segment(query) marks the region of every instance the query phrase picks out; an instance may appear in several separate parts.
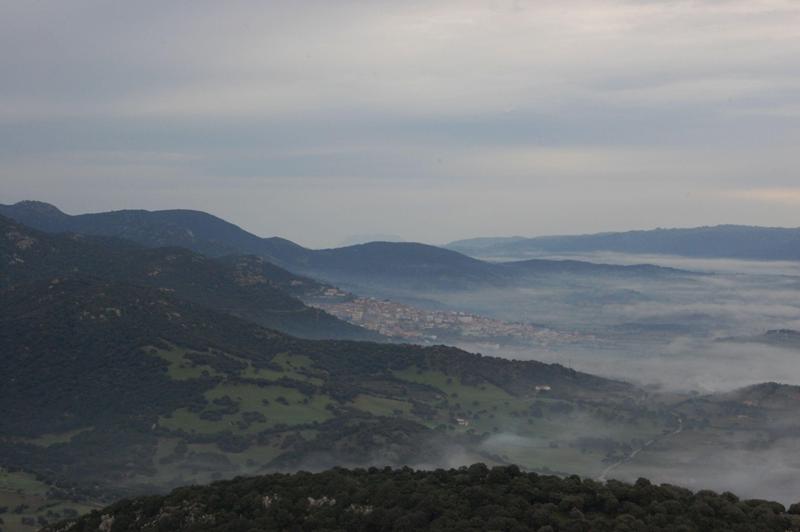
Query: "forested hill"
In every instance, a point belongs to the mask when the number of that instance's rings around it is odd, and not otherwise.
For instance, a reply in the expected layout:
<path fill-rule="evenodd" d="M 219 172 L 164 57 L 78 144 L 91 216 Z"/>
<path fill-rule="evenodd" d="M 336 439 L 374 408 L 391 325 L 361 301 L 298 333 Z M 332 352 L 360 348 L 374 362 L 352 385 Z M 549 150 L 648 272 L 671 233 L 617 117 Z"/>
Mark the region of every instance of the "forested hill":
<path fill-rule="evenodd" d="M 35 228 L 49 232 L 71 232 L 125 238 L 146 246 L 180 246 L 214 257 L 236 253 L 257 255 L 292 271 L 306 274 L 332 282 L 362 288 L 436 290 L 467 289 L 480 286 L 503 286 L 529 281 L 531 277 L 563 273 L 589 275 L 642 276 L 669 275 L 680 272 L 669 268 L 609 265 L 572 261 L 526 261 L 513 264 L 500 264 L 478 260 L 449 249 L 417 243 L 377 242 L 338 248 L 316 250 L 308 249 L 282 238 L 261 238 L 215 216 L 200 211 L 178 210 L 153 211 L 130 210 L 69 216 L 50 204 L 27 201 L 11 205 L 0 205 L 0 213 Z"/>
<path fill-rule="evenodd" d="M 177 297 L 250 320 L 261 325 L 301 337 L 316 338 L 379 340 L 379 335 L 343 321 L 318 309 L 307 306 L 292 294 L 305 297 L 322 291 L 328 287 L 309 278 L 295 275 L 260 258 L 251 256 L 233 256 L 211 259 L 183 248 L 146 248 L 121 239 L 73 234 L 50 234 L 36 231 L 0 215 L 0 287 L 60 276 L 80 274 L 165 290 Z"/>
<path fill-rule="evenodd" d="M 605 484 L 573 476 L 566 478 L 525 473 L 514 466 L 488 468 L 481 463 L 459 469 L 426 471 L 380 469 L 336 470 L 316 474 L 302 473 L 236 479 L 203 486 L 181 488 L 164 497 L 145 497 L 123 501 L 79 519 L 44 529 L 50 532 L 84 532 L 100 530 L 123 532 L 169 530 L 173 532 L 283 530 L 371 531 L 455 531 L 622 532 L 783 532 L 800 530 L 800 503 L 788 509 L 776 502 L 740 500 L 732 493 L 696 492 L 669 485 L 656 486 L 642 478 L 634 484 L 611 481 Z"/>
<path fill-rule="evenodd" d="M 287 255 L 292 248 L 303 249 L 295 244 L 279 239 L 263 239 L 245 231 L 236 225 L 204 212 L 189 210 L 166 210 L 162 211 L 126 210 L 76 215 L 68 215 L 52 205 L 36 201 L 25 201 L 12 205 L 0 205 L 0 214 L 39 230 L 52 233 L 71 232 L 91 235 L 112 236 L 136 242 L 149 247 L 181 246 L 209 256 L 220 256 L 245 253 L 263 255 L 266 242 Z"/>
<path fill-rule="evenodd" d="M 761 227 L 736 225 L 720 225 L 708 227 L 645 230 L 581 235 L 549 236 L 530 238 L 513 237 L 501 238 L 480 238 L 457 241 L 447 244 L 447 248 L 474 256 L 502 256 L 510 258 L 522 258 L 539 253 L 581 253 L 601 251 L 635 254 L 661 254 L 703 258 L 729 258 L 767 260 L 800 260 L 800 228 Z"/>
<path fill-rule="evenodd" d="M 189 482 L 203 482 L 248 471 L 367 464 L 445 463 L 449 450 L 460 447 L 480 458 L 480 443 L 501 425 L 555 429 L 570 413 L 606 415 L 612 410 L 621 427 L 642 418 L 634 403 L 640 392 L 631 385 L 588 375 L 557 365 L 483 357 L 445 346 L 427 347 L 363 342 L 297 339 L 177 298 L 163 290 L 83 277 L 59 277 L 0 290 L 0 412 L 0 455 L 2 468 L 34 474 L 39 480 L 70 489 L 73 497 L 94 497 L 149 492 Z M 551 389 L 539 401 L 537 387 L 545 382 Z M 652 412 L 654 421 L 670 415 Z M 457 420 L 470 415 L 469 427 Z"/>
<path fill-rule="evenodd" d="M 800 331 L 789 329 L 774 329 L 758 335 L 728 337 L 724 337 L 716 340 L 722 342 L 751 343 L 763 344 L 778 347 L 793 349 L 800 349 Z"/>
<path fill-rule="evenodd" d="M 4 303 L 0 308 L 0 383 L 0 407 L 6 414 L 0 418 L 0 434 L 41 434 L 117 422 L 129 417 L 146 419 L 149 414 L 165 414 L 178 407 L 205 403 L 201 393 L 224 381 L 261 386 L 283 379 L 283 385 L 297 385 L 306 390 L 343 399 L 380 390 L 384 396 L 413 394 L 414 387 L 397 380 L 391 373 L 411 368 L 446 373 L 474 385 L 491 385 L 512 395 L 531 394 L 537 383 L 546 382 L 559 391 L 554 396 L 628 395 L 635 389 L 630 385 L 585 374 L 555 364 L 484 357 L 446 346 L 426 347 L 361 342 L 300 340 L 179 299 L 162 290 L 77 276 L 17 285 L 0 292 Z M 287 370 L 274 361 L 278 356 L 282 360 L 289 356 L 305 361 L 302 369 Z M 430 395 L 431 389 L 419 388 L 422 398 Z M 270 375 L 260 384 L 259 369 Z"/>

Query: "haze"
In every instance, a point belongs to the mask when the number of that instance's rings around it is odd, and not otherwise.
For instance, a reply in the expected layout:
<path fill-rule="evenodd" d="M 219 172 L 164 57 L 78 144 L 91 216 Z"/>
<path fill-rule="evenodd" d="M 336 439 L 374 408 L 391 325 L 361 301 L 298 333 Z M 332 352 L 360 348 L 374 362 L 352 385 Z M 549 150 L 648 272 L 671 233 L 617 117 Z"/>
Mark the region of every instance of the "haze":
<path fill-rule="evenodd" d="M 800 113 L 800 5 L 778 0 L 641 2 L 604 0 L 513 2 L 268 2 L 116 3 L 94 2 L 3 2 L 0 6 L 0 178 L 5 202 L 34 198 L 52 202 L 72 213 L 128 208 L 194 208 L 210 211 L 262 235 L 280 235 L 310 246 L 336 245 L 354 235 L 381 233 L 418 241 L 441 242 L 477 235 L 566 233 L 725 223 L 796 226 L 800 192 L 796 151 Z"/>

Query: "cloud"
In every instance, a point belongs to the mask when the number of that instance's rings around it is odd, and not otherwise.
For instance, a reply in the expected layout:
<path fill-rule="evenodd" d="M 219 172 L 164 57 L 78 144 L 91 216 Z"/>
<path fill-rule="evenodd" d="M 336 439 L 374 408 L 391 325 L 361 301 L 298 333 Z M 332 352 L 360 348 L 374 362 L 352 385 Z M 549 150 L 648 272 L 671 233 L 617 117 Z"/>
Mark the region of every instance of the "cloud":
<path fill-rule="evenodd" d="M 734 190 L 726 192 L 729 197 L 741 200 L 790 205 L 800 205 L 800 186 L 793 188 L 758 188 L 739 190 Z"/>
<path fill-rule="evenodd" d="M 749 0 L 644 2 L 635 0 L 376 2 L 198 2 L 166 5 L 148 0 L 120 5 L 81 0 L 74 2 L 3 3 L 0 9 L 0 171 L 6 201 L 45 196 L 71 211 L 119 208 L 137 200 L 140 207 L 163 207 L 166 197 L 154 189 L 184 190 L 187 177 L 198 189 L 169 197 L 171 207 L 211 205 L 217 214 L 249 223 L 252 230 L 268 235 L 291 228 L 283 235 L 322 246 L 370 227 L 435 242 L 476 234 L 526 232 L 528 226 L 561 232 L 732 221 L 781 224 L 793 218 L 792 204 L 753 205 L 742 213 L 740 199 L 719 191 L 789 187 L 796 178 L 797 113 L 800 72 L 799 6 L 794 2 Z M 341 181 L 340 209 L 323 211 L 327 233 L 310 232 L 304 216 L 323 196 L 305 204 L 303 194 L 287 193 L 282 219 L 258 207 L 278 193 L 301 188 L 313 194 L 322 178 Z M 409 218 L 407 205 L 383 205 L 357 219 L 341 211 L 377 203 L 406 186 L 423 215 Z M 119 181 L 140 183 L 138 195 L 121 197 L 112 184 Z M 230 188 L 247 187 L 252 204 L 223 199 Z M 490 214 L 481 204 L 486 197 L 512 202 Z M 532 209 L 516 198 L 537 198 L 549 195 Z M 488 214 L 473 225 L 469 216 L 477 210 Z M 72 191 L 81 188 L 92 192 L 78 198 Z M 117 154 L 110 165 L 102 152 Z M 80 154 L 97 154 L 95 163 Z"/>

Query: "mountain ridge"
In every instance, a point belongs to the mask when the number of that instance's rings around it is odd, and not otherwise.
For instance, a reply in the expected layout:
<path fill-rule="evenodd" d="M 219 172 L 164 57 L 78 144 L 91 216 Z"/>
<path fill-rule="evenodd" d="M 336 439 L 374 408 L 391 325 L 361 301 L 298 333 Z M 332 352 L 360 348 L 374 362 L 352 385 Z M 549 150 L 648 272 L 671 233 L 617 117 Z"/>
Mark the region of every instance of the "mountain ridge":
<path fill-rule="evenodd" d="M 53 218 L 40 216 L 42 206 L 32 209 L 29 204 L 19 203 L 13 205 L 0 205 L 0 213 L 38 229 L 53 232 L 69 231 L 126 238 L 146 246 L 176 245 L 211 256 L 239 253 L 255 254 L 289 270 L 322 279 L 328 282 L 367 288 L 391 283 L 406 289 L 466 289 L 476 286 L 505 286 L 520 282 L 530 276 L 553 272 L 556 263 L 522 261 L 518 264 L 501 264 L 482 261 L 452 250 L 425 244 L 378 242 L 335 248 L 312 250 L 279 237 L 261 238 L 215 216 L 199 211 L 118 211 Z M 598 265 L 586 262 L 582 273 L 619 275 L 672 274 L 680 270 L 656 267 L 645 270 L 615 265 Z"/>
<path fill-rule="evenodd" d="M 311 279 L 293 274 L 256 257 L 232 256 L 210 259 L 184 248 L 172 247 L 150 248 L 114 237 L 88 236 L 77 234 L 52 234 L 33 230 L 0 215 L 0 286 L 52 277 L 79 273 L 167 290 L 182 298 L 251 320 L 260 325 L 311 338 L 339 338 L 379 340 L 380 336 L 338 319 L 318 309 L 307 306 L 297 297 L 307 297 L 309 292 L 320 292 L 328 287 Z"/>
<path fill-rule="evenodd" d="M 569 253 L 602 251 L 625 253 L 648 253 L 703 258 L 728 258 L 774 260 L 800 260 L 800 228 L 770 227 L 730 224 L 684 228 L 662 228 L 616 232 L 606 232 L 590 234 L 544 236 L 530 238 L 512 237 L 495 237 L 460 240 L 448 243 L 445 247 L 472 255 L 488 256 L 493 254 L 517 257 L 538 253 Z"/>

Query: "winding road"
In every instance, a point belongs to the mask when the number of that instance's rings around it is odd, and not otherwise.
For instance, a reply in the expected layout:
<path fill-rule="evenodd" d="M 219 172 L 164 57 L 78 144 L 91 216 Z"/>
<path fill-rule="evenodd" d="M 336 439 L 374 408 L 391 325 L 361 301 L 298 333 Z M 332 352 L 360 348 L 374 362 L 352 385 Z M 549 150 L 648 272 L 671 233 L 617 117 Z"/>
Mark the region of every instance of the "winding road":
<path fill-rule="evenodd" d="M 631 461 L 641 452 L 656 442 L 681 433 L 683 429 L 683 422 L 682 418 L 678 418 L 678 427 L 673 431 L 658 437 L 649 440 L 640 447 L 637 448 L 620 460 L 608 466 L 597 478 L 599 482 L 606 482 L 608 474 L 620 466 Z"/>

